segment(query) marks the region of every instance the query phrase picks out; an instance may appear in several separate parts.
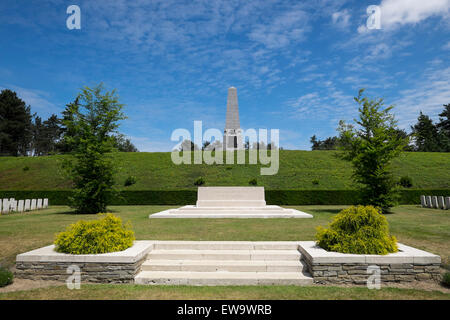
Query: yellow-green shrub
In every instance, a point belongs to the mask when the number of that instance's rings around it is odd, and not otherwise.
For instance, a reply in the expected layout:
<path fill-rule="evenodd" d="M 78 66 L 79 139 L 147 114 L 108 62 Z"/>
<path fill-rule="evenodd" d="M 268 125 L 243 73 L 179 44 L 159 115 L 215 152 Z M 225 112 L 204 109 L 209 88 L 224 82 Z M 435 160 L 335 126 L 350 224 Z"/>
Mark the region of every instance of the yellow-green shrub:
<path fill-rule="evenodd" d="M 117 217 L 112 214 L 108 214 L 99 220 L 87 221 L 81 220 L 69 226 L 67 230 L 56 235 L 55 245 L 58 252 L 73 254 L 96 254 L 120 251 L 124 250 L 132 246 L 135 239 L 134 233 L 131 229 L 131 224 L 123 225 L 121 218 Z"/>
<path fill-rule="evenodd" d="M 318 227 L 316 236 L 317 244 L 325 250 L 344 253 L 363 254 L 378 254 L 383 255 L 399 251 L 398 249 L 395 236 L 390 236 L 388 224 L 386 217 L 380 213 L 377 209 L 372 206 L 354 206 L 343 210 L 337 214 L 328 228 Z"/>

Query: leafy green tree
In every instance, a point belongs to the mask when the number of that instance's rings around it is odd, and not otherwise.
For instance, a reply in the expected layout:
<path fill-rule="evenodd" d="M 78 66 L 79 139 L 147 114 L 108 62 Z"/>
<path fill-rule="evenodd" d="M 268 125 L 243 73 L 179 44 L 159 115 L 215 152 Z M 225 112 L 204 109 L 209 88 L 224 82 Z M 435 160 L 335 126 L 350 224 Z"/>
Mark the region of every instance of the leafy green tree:
<path fill-rule="evenodd" d="M 335 150 L 337 149 L 339 140 L 338 137 L 329 137 L 324 140 L 318 140 L 316 136 L 317 135 L 313 135 L 310 140 L 312 144 L 312 150 Z"/>
<path fill-rule="evenodd" d="M 354 120 L 357 126 L 348 125 L 341 121 L 338 130 L 340 134 L 340 148 L 343 152 L 339 154 L 343 159 L 349 161 L 353 167 L 353 178 L 361 187 L 361 200 L 363 205 L 372 205 L 381 209 L 384 213 L 388 212 L 391 207 L 395 205 L 398 197 L 395 183 L 390 168 L 391 161 L 400 154 L 407 143 L 407 140 L 399 135 L 397 126 L 394 117 L 390 112 L 394 106 L 387 107 L 383 109 L 383 99 L 373 100 L 363 96 L 364 89 L 361 89 L 355 100 L 359 105 L 359 119 Z"/>
<path fill-rule="evenodd" d="M 94 213 L 105 212 L 113 191 L 115 164 L 113 160 L 114 142 L 112 135 L 118 127 L 117 122 L 126 118 L 121 111 L 123 105 L 119 104 L 115 91 L 103 93 L 103 86 L 101 84 L 91 89 L 86 86 L 78 96 L 75 103 L 68 104 L 62 121 L 67 131 L 71 133 L 64 135 L 64 140 L 71 152 L 72 156 L 64 162 L 63 166 L 74 183 L 74 195 L 71 199 L 71 206 L 75 208 L 78 213 Z"/>
<path fill-rule="evenodd" d="M 118 134 L 114 136 L 113 136 L 115 148 L 116 148 L 121 152 L 139 152 L 139 151 L 134 145 L 131 141 L 130 139 L 126 138 L 125 137 L 123 134 Z"/>
<path fill-rule="evenodd" d="M 8 155 L 13 156 L 26 155 L 30 149 L 32 140 L 32 115 L 30 111 L 30 107 L 26 106 L 25 102 L 18 97 L 16 93 L 8 89 L 0 91 L 0 155 Z"/>
<path fill-rule="evenodd" d="M 440 118 L 439 117 L 440 121 L 437 125 L 439 132 L 441 143 L 442 148 L 441 146 L 442 151 L 449 152 L 450 152 L 450 104 L 446 104 L 448 105 L 444 105 L 444 110 L 439 114 Z"/>
<path fill-rule="evenodd" d="M 422 152 L 437 152 L 441 151 L 440 138 L 439 133 L 437 128 L 430 117 L 420 112 L 417 123 L 411 127 L 412 132 L 415 142 L 415 151 Z"/>
<path fill-rule="evenodd" d="M 33 153 L 35 156 L 39 156 L 44 154 L 44 149 L 46 148 L 46 144 L 47 142 L 45 138 L 44 127 L 42 120 L 38 115 L 34 119 L 32 131 L 33 133 L 33 140 L 32 145 Z"/>
<path fill-rule="evenodd" d="M 58 115 L 53 114 L 43 123 L 44 127 L 44 140 L 46 141 L 46 145 L 44 149 L 44 154 L 48 155 L 56 152 L 61 139 L 62 129 L 60 125 L 60 121 L 57 116 Z"/>

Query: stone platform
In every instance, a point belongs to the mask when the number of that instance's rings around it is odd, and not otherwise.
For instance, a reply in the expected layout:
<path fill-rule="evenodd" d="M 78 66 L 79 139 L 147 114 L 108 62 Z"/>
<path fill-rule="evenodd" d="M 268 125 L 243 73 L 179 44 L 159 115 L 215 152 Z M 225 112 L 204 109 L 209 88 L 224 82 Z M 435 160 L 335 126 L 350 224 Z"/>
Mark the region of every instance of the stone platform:
<path fill-rule="evenodd" d="M 196 205 L 190 205 L 175 209 L 171 209 L 150 215 L 149 218 L 312 218 L 312 215 L 293 209 L 288 209 L 273 205 L 266 205 L 264 193 L 264 187 L 198 187 L 198 199 Z"/>
<path fill-rule="evenodd" d="M 151 285 L 293 285 L 332 284 L 343 283 L 353 285 L 365 285 L 371 275 L 368 270 L 375 267 L 379 268 L 381 283 L 424 281 L 440 281 L 440 256 L 398 243 L 399 252 L 386 255 L 364 255 L 329 252 L 317 246 L 313 241 L 151 241 L 135 241 L 133 246 L 120 252 L 90 255 L 74 255 L 55 252 L 53 245 L 34 250 L 17 256 L 16 261 L 16 278 L 66 281 L 68 276 L 67 268 L 75 265 L 80 268 L 82 282 L 118 283 L 131 283 Z"/>

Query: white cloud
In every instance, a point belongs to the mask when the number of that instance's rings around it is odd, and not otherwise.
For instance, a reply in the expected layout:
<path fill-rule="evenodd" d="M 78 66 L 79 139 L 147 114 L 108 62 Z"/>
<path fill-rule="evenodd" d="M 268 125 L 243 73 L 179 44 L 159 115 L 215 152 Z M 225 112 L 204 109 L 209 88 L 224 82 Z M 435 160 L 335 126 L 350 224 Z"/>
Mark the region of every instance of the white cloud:
<path fill-rule="evenodd" d="M 449 41 L 441 48 L 444 50 L 450 50 L 450 41 Z"/>
<path fill-rule="evenodd" d="M 404 25 L 415 25 L 431 17 L 439 17 L 448 18 L 450 15 L 450 0 L 382 0 L 379 6 L 381 15 L 381 30 L 391 30 Z M 365 34 L 369 31 L 376 32 L 380 30 L 368 30 L 364 23 L 357 28 L 357 32 L 360 34 Z M 367 16 L 364 21 L 365 23 Z"/>
<path fill-rule="evenodd" d="M 268 49 L 275 49 L 285 47 L 294 42 L 302 41 L 305 37 L 305 33 L 309 30 L 307 13 L 299 9 L 295 10 L 296 9 L 284 13 L 276 17 L 268 24 L 259 24 L 250 32 L 249 37 L 253 41 L 264 44 Z"/>
<path fill-rule="evenodd" d="M 57 113 L 60 111 L 57 106 L 53 103 L 49 101 L 50 95 L 46 92 L 40 90 L 28 89 L 13 85 L 8 85 L 4 86 L 0 86 L 0 90 L 9 89 L 16 92 L 18 97 L 25 102 L 27 106 L 30 105 L 32 113 L 36 112 L 42 117 L 48 117 L 53 113 Z"/>
<path fill-rule="evenodd" d="M 348 27 L 350 23 L 350 17 L 351 17 L 348 11 L 349 10 L 341 10 L 343 11 L 338 11 L 333 13 L 332 16 L 332 23 L 338 27 L 343 29 Z"/>
<path fill-rule="evenodd" d="M 399 120 L 399 125 L 404 128 L 409 128 L 410 125 L 415 123 L 420 111 L 437 120 L 437 114 L 442 111 L 444 104 L 450 103 L 450 67 L 444 68 L 443 69 L 438 65 L 431 63 L 431 67 L 427 69 L 424 77 L 416 81 L 414 85 L 407 89 L 399 92 L 399 98 L 391 103 L 396 106 L 394 110 Z"/>
<path fill-rule="evenodd" d="M 399 25 L 416 24 L 430 17 L 435 16 L 448 17 L 450 6 L 450 0 L 383 0 L 380 5 L 381 13 L 381 24 L 382 28 L 391 28 Z"/>

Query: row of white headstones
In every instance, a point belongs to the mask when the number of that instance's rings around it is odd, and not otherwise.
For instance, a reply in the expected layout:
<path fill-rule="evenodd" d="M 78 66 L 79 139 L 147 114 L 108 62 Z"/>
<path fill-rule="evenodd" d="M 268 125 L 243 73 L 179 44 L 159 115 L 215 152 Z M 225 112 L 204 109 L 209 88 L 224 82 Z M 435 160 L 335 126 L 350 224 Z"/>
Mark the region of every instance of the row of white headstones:
<path fill-rule="evenodd" d="M 421 203 L 422 207 L 432 208 L 441 209 L 447 210 L 450 209 L 450 197 L 436 196 L 426 196 L 422 195 L 421 198 Z"/>
<path fill-rule="evenodd" d="M 39 209 L 48 208 L 49 202 L 47 198 L 43 199 L 37 199 L 15 200 L 14 198 L 6 199 L 6 198 L 2 200 L 4 201 L 0 201 L 0 213 L 19 212 L 30 211 Z"/>

